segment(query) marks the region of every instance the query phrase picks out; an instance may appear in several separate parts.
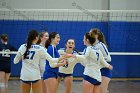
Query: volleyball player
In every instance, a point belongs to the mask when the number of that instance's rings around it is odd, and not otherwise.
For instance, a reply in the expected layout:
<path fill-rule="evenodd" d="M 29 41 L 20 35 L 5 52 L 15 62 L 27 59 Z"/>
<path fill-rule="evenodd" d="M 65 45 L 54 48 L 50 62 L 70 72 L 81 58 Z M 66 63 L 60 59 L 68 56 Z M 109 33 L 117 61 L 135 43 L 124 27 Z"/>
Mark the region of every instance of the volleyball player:
<path fill-rule="evenodd" d="M 98 29 L 92 29 L 91 28 L 90 33 L 93 33 L 91 34 L 96 36 L 96 41 L 95 46 L 99 48 L 101 51 L 105 60 L 109 63 L 111 62 L 111 57 L 109 52 L 108 51 L 106 41 L 104 36 L 102 32 Z M 108 88 L 108 85 L 112 77 L 112 71 L 110 69 L 106 68 L 103 67 L 102 69 L 102 63 L 101 65 L 101 72 L 102 78 L 101 89 L 101 93 L 106 93 Z"/>
<path fill-rule="evenodd" d="M 83 93 L 100 93 L 101 75 L 100 68 L 100 63 L 102 63 L 104 67 L 106 67 L 110 69 L 112 69 L 112 66 L 105 61 L 103 57 L 103 55 L 99 49 L 92 45 L 95 43 L 95 37 L 88 33 L 86 33 L 84 37 L 84 43 L 87 47 L 84 55 L 76 55 L 76 57 L 77 59 L 86 60 L 84 64 L 85 64 L 84 74 L 83 79 L 84 77 L 83 84 Z"/>
<path fill-rule="evenodd" d="M 48 63 L 50 62 L 47 62 L 46 64 L 45 71 L 43 77 L 44 81 L 45 79 L 45 84 L 47 88 L 47 92 L 50 93 L 56 93 L 57 92 L 58 80 L 57 82 L 58 74 L 58 68 L 59 66 L 63 66 L 65 64 L 54 66 Z M 54 58 L 58 58 L 60 56 L 56 47 L 59 43 L 60 39 L 60 35 L 56 32 L 51 32 L 53 33 L 49 34 L 49 40 L 47 40 L 47 45 L 48 49 L 47 47 L 47 52 Z"/>
<path fill-rule="evenodd" d="M 30 93 L 30 90 L 32 86 L 33 93 L 42 93 L 42 87 L 40 71 L 39 65 L 39 61 L 42 57 L 42 59 L 47 59 L 50 63 L 51 65 L 55 66 L 59 65 L 63 65 L 67 63 L 66 62 L 60 63 L 57 62 L 61 60 L 65 58 L 63 57 L 57 58 L 53 58 L 46 52 L 45 48 L 41 46 L 36 44 L 38 40 L 39 36 L 38 32 L 36 30 L 32 30 L 28 33 L 27 44 L 25 44 L 21 45 L 16 56 L 15 55 L 14 62 L 15 64 L 19 62 L 22 58 L 22 66 L 20 78 L 21 80 L 21 92 L 24 93 Z M 64 57 L 68 57 L 67 55 Z"/>
<path fill-rule="evenodd" d="M 49 39 L 49 35 L 48 32 L 44 32 L 46 31 L 42 32 L 41 32 L 39 36 L 39 39 L 37 43 L 44 47 L 47 53 L 46 43 L 46 39 L 47 41 Z M 43 79 L 43 76 L 45 70 L 46 60 L 47 59 L 40 59 L 39 63 L 40 71 L 42 79 Z M 44 81 L 45 80 L 42 80 L 42 93 L 47 93 L 46 87 Z"/>
<path fill-rule="evenodd" d="M 11 55 L 7 53 L 6 52 L 15 51 L 17 50 L 13 47 L 13 46 L 8 43 L 8 35 L 6 34 L 2 34 L 0 38 L 1 38 L 0 47 L 0 51 L 5 52 L 1 54 L 0 55 L 0 93 L 7 93 L 8 91 L 8 81 L 10 76 L 11 68 L 11 62 L 10 64 L 11 59 Z"/>
<path fill-rule="evenodd" d="M 67 59 L 68 62 L 69 63 L 63 66 L 59 67 L 59 72 L 58 77 L 59 75 L 58 80 L 59 83 L 63 77 L 64 78 L 65 88 L 65 93 L 72 93 L 72 88 L 73 74 L 74 67 L 78 61 L 79 60 L 77 60 L 74 58 L 71 58 Z M 66 48 L 62 48 L 57 52 L 61 53 L 59 54 L 62 55 L 66 53 L 76 55 L 77 53 L 78 52 L 74 51 L 75 45 L 75 40 L 73 39 L 68 39 L 66 43 Z"/>

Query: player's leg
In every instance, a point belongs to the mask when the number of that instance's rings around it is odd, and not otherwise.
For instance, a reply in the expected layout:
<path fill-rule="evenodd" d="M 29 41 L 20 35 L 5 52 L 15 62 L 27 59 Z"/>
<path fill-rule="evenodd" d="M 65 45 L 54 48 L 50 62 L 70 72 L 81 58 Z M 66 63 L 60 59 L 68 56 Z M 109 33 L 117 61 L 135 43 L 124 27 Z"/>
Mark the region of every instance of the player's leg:
<path fill-rule="evenodd" d="M 6 92 L 8 93 L 8 82 L 10 77 L 10 73 L 6 73 L 5 76 L 5 84 Z"/>
<path fill-rule="evenodd" d="M 31 85 L 31 83 L 26 83 L 22 81 L 21 82 L 21 93 L 30 93 Z"/>
<path fill-rule="evenodd" d="M 47 93 L 47 88 L 45 84 L 45 81 L 44 80 L 40 80 L 42 81 L 42 93 Z"/>
<path fill-rule="evenodd" d="M 45 84 L 47 88 L 47 93 L 57 93 L 58 81 L 56 78 L 49 78 L 45 80 Z"/>
<path fill-rule="evenodd" d="M 65 93 L 72 93 L 72 87 L 73 77 L 72 76 L 68 76 L 67 78 L 66 76 L 64 80 L 65 84 Z"/>
<path fill-rule="evenodd" d="M 10 65 L 11 67 L 10 63 L 6 62 L 0 62 L 1 63 L 0 66 L 0 90 L 1 92 L 0 93 L 7 93 L 8 91 L 8 82 L 10 74 Z"/>
<path fill-rule="evenodd" d="M 57 81 L 58 79 L 58 86 L 63 78 L 58 76 Z"/>
<path fill-rule="evenodd" d="M 6 83 L 5 78 L 5 72 L 4 71 L 0 71 L 0 93 L 6 93 L 6 86 L 5 81 Z"/>
<path fill-rule="evenodd" d="M 6 62 L 8 63 L 6 63 L 5 61 L 5 85 L 6 93 L 8 93 L 8 82 L 10 77 L 11 69 L 11 63 Z"/>
<path fill-rule="evenodd" d="M 100 85 L 95 85 L 93 91 L 93 93 L 100 93 L 101 87 L 100 89 Z"/>
<path fill-rule="evenodd" d="M 107 93 L 108 86 L 110 81 L 112 77 L 112 71 L 107 68 L 102 68 L 101 71 L 102 78 L 101 89 L 101 93 Z"/>
<path fill-rule="evenodd" d="M 101 93 L 107 93 L 108 85 L 111 79 L 107 77 L 103 76 L 102 77 L 101 89 Z"/>
<path fill-rule="evenodd" d="M 83 80 L 83 93 L 93 93 L 94 85 L 89 82 L 85 80 Z"/>
<path fill-rule="evenodd" d="M 42 93 L 42 80 L 39 80 L 32 82 L 32 89 L 33 93 Z"/>

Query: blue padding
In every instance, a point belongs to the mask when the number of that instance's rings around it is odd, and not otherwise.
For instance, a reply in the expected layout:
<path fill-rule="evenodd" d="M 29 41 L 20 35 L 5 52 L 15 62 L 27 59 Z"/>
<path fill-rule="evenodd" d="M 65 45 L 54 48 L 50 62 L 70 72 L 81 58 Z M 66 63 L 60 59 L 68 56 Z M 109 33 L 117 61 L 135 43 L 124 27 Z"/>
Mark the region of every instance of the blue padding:
<path fill-rule="evenodd" d="M 36 29 L 40 31 L 41 31 L 45 28 L 47 28 L 49 33 L 53 31 L 58 31 L 56 32 L 60 33 L 61 39 L 59 46 L 58 44 L 58 49 L 62 47 L 65 47 L 65 43 L 68 38 L 74 38 L 76 41 L 76 49 L 82 52 L 85 47 L 83 44 L 83 37 L 86 31 L 87 32 L 92 28 L 96 28 L 94 27 L 101 29 L 105 36 L 108 44 L 109 50 L 109 51 L 114 52 L 140 52 L 140 42 L 139 44 L 140 38 L 140 22 L 122 22 L 116 21 L 118 22 L 113 21 L 107 22 L 96 22 L 76 21 L 33 21 L 13 20 L 0 20 L 0 34 L 5 33 L 9 35 L 9 42 L 15 46 L 18 49 L 21 44 L 25 43 L 28 32 L 31 29 Z M 140 70 L 139 68 L 140 66 L 138 62 L 139 60 L 139 56 L 113 56 L 112 59 L 112 63 L 114 66 L 113 78 L 114 77 L 140 77 Z M 12 76 L 19 76 L 20 74 L 21 63 L 17 65 L 14 65 L 12 62 Z M 83 68 L 80 64 L 76 65 L 74 72 L 74 76 L 82 76 Z"/>

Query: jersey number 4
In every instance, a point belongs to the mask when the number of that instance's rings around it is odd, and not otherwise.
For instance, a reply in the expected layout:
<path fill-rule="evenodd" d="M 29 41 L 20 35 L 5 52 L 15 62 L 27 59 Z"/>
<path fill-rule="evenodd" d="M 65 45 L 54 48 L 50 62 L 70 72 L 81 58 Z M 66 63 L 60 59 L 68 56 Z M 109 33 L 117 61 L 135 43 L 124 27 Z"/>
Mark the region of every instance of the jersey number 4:
<path fill-rule="evenodd" d="M 27 55 L 26 59 L 31 59 L 32 60 L 35 54 L 35 51 L 27 51 Z"/>

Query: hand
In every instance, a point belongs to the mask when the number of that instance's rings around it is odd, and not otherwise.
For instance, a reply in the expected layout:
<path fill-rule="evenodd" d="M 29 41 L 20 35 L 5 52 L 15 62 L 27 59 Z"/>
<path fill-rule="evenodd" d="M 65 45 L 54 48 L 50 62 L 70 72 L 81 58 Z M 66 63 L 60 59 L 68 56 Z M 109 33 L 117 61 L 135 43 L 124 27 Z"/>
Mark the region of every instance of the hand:
<path fill-rule="evenodd" d="M 61 56 L 60 56 L 58 60 L 58 61 L 65 60 L 71 57 L 73 57 L 73 55 L 71 54 L 65 54 Z"/>
<path fill-rule="evenodd" d="M 113 70 L 113 66 L 111 65 L 110 64 L 108 68 L 111 70 Z"/>
<path fill-rule="evenodd" d="M 64 57 L 67 58 L 73 57 L 73 54 L 64 54 Z"/>
<path fill-rule="evenodd" d="M 62 65 L 60 66 L 63 66 L 69 63 L 68 62 L 67 60 L 62 60 L 61 63 Z"/>

